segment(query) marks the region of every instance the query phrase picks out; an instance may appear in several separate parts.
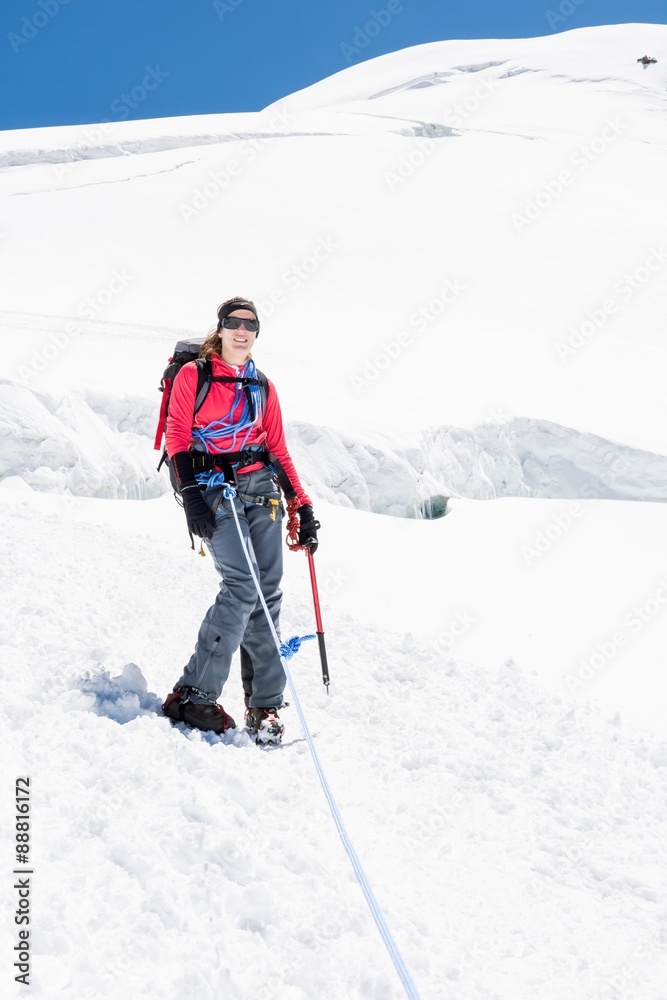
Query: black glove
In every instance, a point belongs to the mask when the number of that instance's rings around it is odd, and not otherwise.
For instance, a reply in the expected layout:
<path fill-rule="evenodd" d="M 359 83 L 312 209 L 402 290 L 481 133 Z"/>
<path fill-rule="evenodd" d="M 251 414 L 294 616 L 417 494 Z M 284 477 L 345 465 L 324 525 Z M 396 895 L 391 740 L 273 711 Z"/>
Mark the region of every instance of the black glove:
<path fill-rule="evenodd" d="M 314 554 L 318 547 L 318 542 L 317 533 L 321 526 L 319 521 L 315 519 L 312 506 L 311 504 L 304 504 L 296 510 L 299 516 L 299 525 L 298 540 L 299 544 L 310 549 L 310 552 Z"/>
<path fill-rule="evenodd" d="M 181 492 L 188 528 L 191 533 L 207 539 L 212 537 L 216 527 L 215 515 L 205 500 L 199 486 L 183 486 Z"/>
<path fill-rule="evenodd" d="M 193 461 L 189 452 L 178 452 L 170 460 L 175 470 L 179 484 L 189 532 L 209 540 L 212 536 L 216 527 L 216 519 L 211 507 L 207 504 L 195 479 Z"/>

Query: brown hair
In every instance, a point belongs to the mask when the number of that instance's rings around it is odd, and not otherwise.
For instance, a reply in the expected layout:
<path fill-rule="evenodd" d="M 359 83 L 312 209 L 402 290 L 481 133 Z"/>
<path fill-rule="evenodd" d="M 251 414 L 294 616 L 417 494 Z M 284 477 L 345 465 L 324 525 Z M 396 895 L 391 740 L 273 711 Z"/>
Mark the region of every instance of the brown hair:
<path fill-rule="evenodd" d="M 221 356 L 221 344 L 219 326 L 217 326 L 209 332 L 200 349 L 199 358 L 208 359 L 214 354 Z"/>

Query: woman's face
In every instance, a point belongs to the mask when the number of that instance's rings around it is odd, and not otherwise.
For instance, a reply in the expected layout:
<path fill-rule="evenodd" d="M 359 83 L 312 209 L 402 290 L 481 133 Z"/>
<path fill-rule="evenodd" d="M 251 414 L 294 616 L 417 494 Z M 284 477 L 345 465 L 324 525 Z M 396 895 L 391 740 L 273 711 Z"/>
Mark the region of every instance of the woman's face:
<path fill-rule="evenodd" d="M 223 320 L 223 325 L 220 331 L 222 358 L 228 363 L 239 366 L 244 363 L 251 351 L 257 336 L 256 332 L 252 332 L 242 325 L 235 329 L 230 329 L 224 325 L 228 320 L 233 318 L 249 320 L 256 320 L 254 313 L 250 310 L 241 308 L 233 311 L 230 315 Z"/>

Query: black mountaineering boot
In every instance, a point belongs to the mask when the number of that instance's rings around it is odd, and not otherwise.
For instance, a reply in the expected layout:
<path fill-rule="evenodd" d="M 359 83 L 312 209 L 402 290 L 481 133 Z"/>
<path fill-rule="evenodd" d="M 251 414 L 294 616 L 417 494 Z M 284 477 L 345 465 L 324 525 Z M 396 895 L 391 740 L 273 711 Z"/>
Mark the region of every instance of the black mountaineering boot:
<path fill-rule="evenodd" d="M 222 706 L 214 702 L 195 703 L 190 700 L 190 688 L 180 688 L 169 694 L 162 707 L 162 713 L 173 722 L 182 722 L 191 727 L 204 731 L 212 731 L 221 735 L 229 729 L 237 728 L 233 718 L 227 714 Z"/>
<path fill-rule="evenodd" d="M 284 732 L 284 726 L 279 717 L 276 708 L 270 708 L 248 707 L 245 713 L 245 724 L 248 731 L 257 743 L 280 743 Z"/>

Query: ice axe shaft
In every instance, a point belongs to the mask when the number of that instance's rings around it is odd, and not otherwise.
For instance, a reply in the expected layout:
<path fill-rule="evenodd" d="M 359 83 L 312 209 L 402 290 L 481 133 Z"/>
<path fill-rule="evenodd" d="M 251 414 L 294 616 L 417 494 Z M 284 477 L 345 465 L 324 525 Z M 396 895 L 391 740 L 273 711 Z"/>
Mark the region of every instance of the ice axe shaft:
<path fill-rule="evenodd" d="M 329 685 L 330 681 L 324 635 L 319 600 L 313 554 L 308 547 L 307 552 L 314 605 L 316 624 L 316 631 L 320 655 L 323 682 L 327 689 L 327 695 L 329 692 Z"/>

